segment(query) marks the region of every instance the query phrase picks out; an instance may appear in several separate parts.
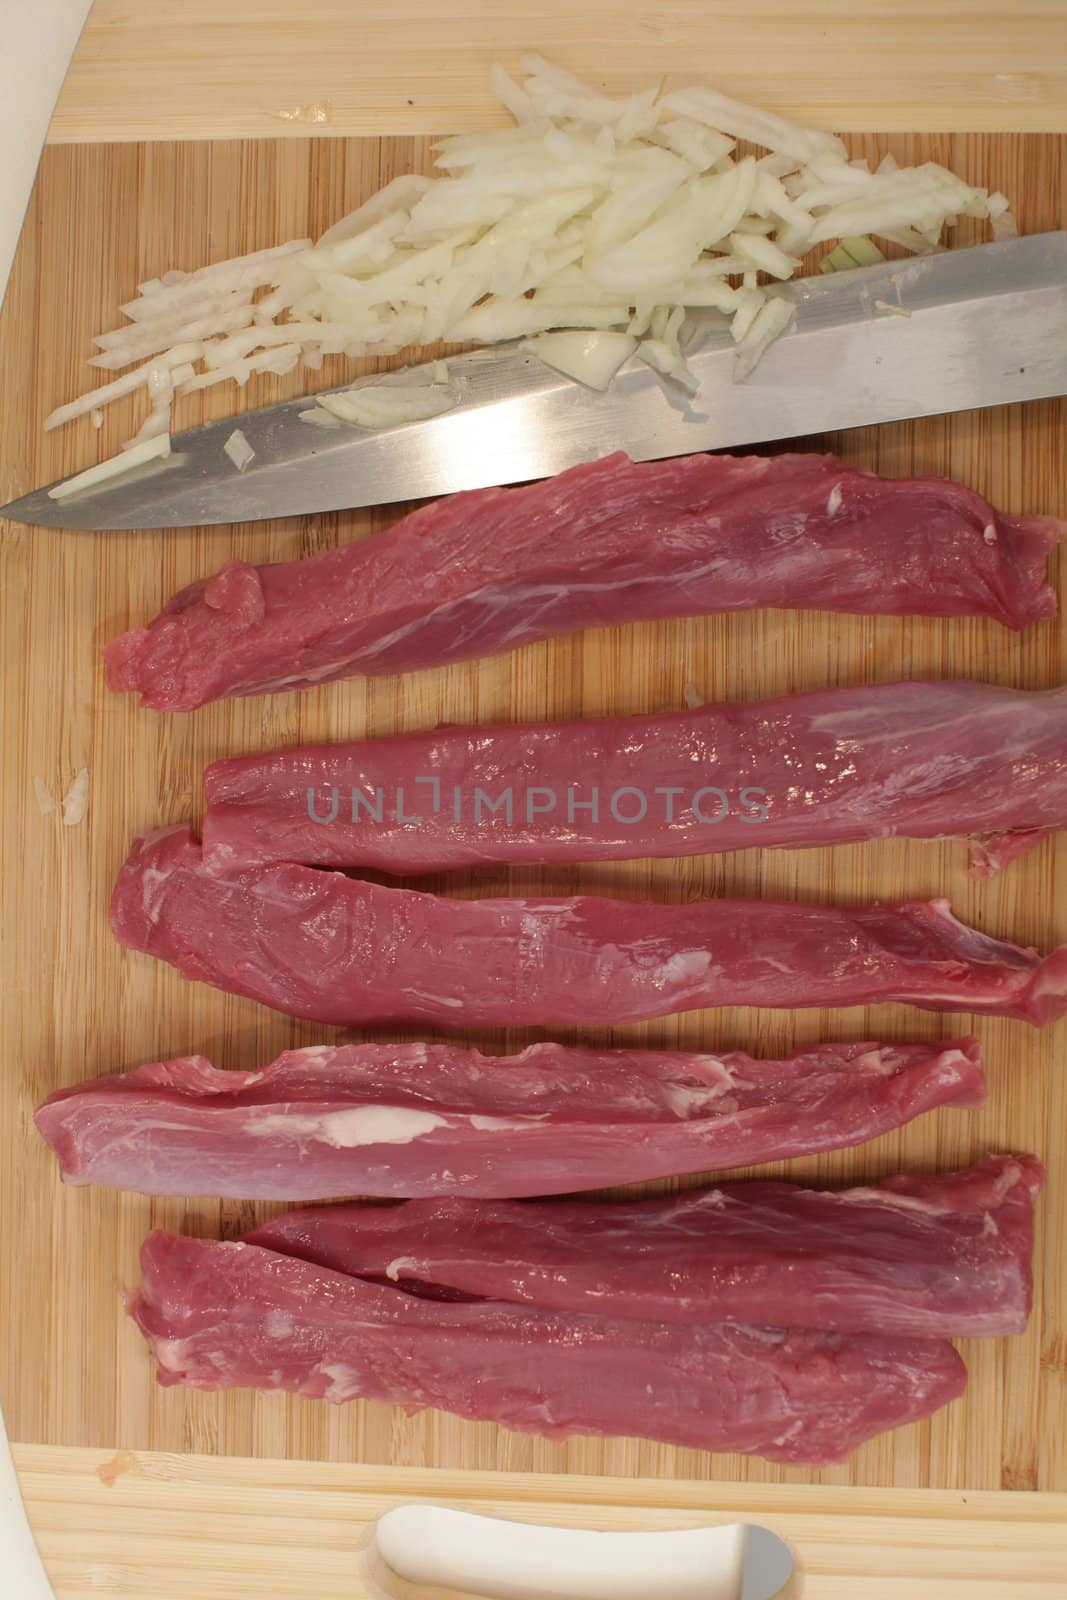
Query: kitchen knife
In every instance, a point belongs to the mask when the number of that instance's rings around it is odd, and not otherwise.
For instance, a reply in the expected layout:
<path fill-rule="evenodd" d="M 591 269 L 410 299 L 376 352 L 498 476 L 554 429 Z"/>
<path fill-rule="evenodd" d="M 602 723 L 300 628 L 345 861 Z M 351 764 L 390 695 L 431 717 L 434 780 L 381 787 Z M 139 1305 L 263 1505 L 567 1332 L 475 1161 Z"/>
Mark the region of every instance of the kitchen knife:
<path fill-rule="evenodd" d="M 314 403 L 304 397 L 176 435 L 171 454 L 57 501 L 45 488 L 3 507 L 0 517 L 53 528 L 115 530 L 229 523 L 379 504 L 543 477 L 619 449 L 645 460 L 1067 393 L 1067 233 L 1053 232 L 795 281 L 777 290 L 796 302 L 795 327 L 775 343 L 745 382 L 734 382 L 735 349 L 727 324 L 717 311 L 696 313 L 686 357 L 701 386 L 693 397 L 633 359 L 603 394 L 559 375 L 518 344 L 484 349 L 448 361 L 448 381 L 458 401 L 454 408 L 430 419 L 370 431 L 343 424 L 327 431 L 300 418 Z M 240 472 L 223 448 L 238 424 L 255 456 Z"/>

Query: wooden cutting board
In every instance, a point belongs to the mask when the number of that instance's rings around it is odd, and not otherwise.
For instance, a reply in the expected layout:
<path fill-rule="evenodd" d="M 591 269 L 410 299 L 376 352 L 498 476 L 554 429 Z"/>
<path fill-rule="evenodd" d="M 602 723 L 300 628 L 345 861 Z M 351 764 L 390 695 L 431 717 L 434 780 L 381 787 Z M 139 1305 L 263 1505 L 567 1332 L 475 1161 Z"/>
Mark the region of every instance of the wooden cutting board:
<path fill-rule="evenodd" d="M 200 814 L 202 768 L 209 759 L 302 739 L 332 739 L 457 722 L 679 708 L 690 685 L 706 698 L 764 695 L 819 685 L 958 673 L 1034 688 L 1062 680 L 1064 625 L 1052 622 L 1017 638 L 989 623 L 762 614 L 634 627 L 534 646 L 510 657 L 411 676 L 215 706 L 191 716 L 160 718 L 103 689 L 101 642 L 155 613 L 169 593 L 230 557 L 292 559 L 389 524 L 402 508 L 227 529 L 97 537 L 5 527 L 0 545 L 0 729 L 4 760 L 0 846 L 3 1078 L 0 1087 L 0 1400 L 18 1441 L 429 1467 L 747 1481 L 987 1489 L 1067 1489 L 1067 1215 L 1065 1031 L 994 1019 L 975 1025 L 990 1058 L 991 1103 L 982 1113 L 942 1113 L 860 1150 L 791 1164 L 791 1176 L 838 1183 L 907 1168 L 945 1169 L 1002 1148 L 1035 1150 L 1051 1167 L 1038 1235 L 1038 1300 L 1027 1336 L 968 1346 L 969 1395 L 927 1423 L 870 1443 L 846 1465 L 815 1473 L 633 1441 L 546 1442 L 433 1414 L 410 1417 L 380 1405 L 331 1408 L 270 1395 L 205 1396 L 156 1389 L 142 1341 L 122 1315 L 121 1287 L 136 1280 L 138 1243 L 153 1222 L 203 1235 L 235 1234 L 255 1220 L 253 1207 L 62 1190 L 30 1119 L 35 1104 L 58 1086 L 162 1056 L 202 1050 L 224 1065 L 251 1068 L 286 1047 L 331 1036 L 182 980 L 172 970 L 118 950 L 106 930 L 107 897 L 133 831 Z M 129 433 L 133 408 L 115 407 L 98 436 L 89 422 L 43 437 L 42 416 L 86 385 L 88 344 L 139 280 L 319 229 L 391 175 L 429 159 L 419 140 L 290 140 L 51 147 L 46 154 L 0 326 L 0 495 L 6 498 L 109 452 Z M 949 894 L 962 915 L 989 931 L 1046 947 L 1067 938 L 1067 834 L 986 885 L 967 879 L 963 846 L 885 842 L 845 849 L 457 876 L 459 889 L 572 891 L 581 888 L 671 898 L 732 893 L 848 899 Z M 854 433 L 829 441 L 849 459 L 890 473 L 945 472 L 972 484 L 1009 511 L 1067 513 L 1062 406 L 1052 403 Z M 720 1011 L 615 1030 L 613 1041 L 782 1052 L 819 1037 L 943 1037 L 972 1029 L 972 1020 L 885 1008 L 802 1014 Z M 1064 224 L 1064 143 L 1053 136 L 928 136 L 856 137 L 856 151 L 936 158 L 1014 198 L 1025 231 Z M 92 776 L 88 818 L 72 827 L 37 807 L 35 777 L 58 797 L 83 765 Z M 210 391 L 177 419 L 181 427 L 233 407 L 234 395 Z M 250 404 L 297 391 L 296 377 L 249 388 Z M 536 1033 L 470 1035 L 470 1043 L 512 1050 Z"/>
<path fill-rule="evenodd" d="M 1067 1499 L 1064 1495 L 844 1489 L 830 1487 L 672 1483 L 658 1481 L 396 1469 L 24 1446 L 15 1453 L 28 1511 L 59 1600 L 93 1600 L 102 1593 L 142 1600 L 370 1600 L 358 1574 L 358 1550 L 373 1520 L 397 1504 L 423 1501 L 521 1522 L 619 1532 L 674 1530 L 722 1522 L 759 1521 L 789 1543 L 803 1578 L 803 1600 L 1025 1600 L 1062 1600 L 1067 1577 Z"/>
<path fill-rule="evenodd" d="M 487 69 L 496 59 L 511 63 L 532 47 L 611 93 L 633 92 L 661 73 L 683 82 L 704 71 L 724 93 L 838 130 L 1067 131 L 1067 56 L 1062 0 L 866 0 L 764 0 L 744 6 L 730 0 L 531 0 L 521 5 L 492 0 L 402 0 L 356 5 L 350 0 L 248 0 L 96 0 L 53 120 L 52 138 L 60 142 L 161 138 L 284 137 L 313 123 L 317 136 L 431 134 L 501 123 L 504 117 L 488 86 Z"/>

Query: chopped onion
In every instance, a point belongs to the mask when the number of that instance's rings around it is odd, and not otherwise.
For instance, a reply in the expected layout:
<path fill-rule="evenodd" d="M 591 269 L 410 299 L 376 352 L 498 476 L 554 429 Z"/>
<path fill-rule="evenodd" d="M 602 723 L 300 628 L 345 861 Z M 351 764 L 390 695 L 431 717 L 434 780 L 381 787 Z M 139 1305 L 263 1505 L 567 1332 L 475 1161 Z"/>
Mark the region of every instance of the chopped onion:
<path fill-rule="evenodd" d="M 75 776 L 62 799 L 62 821 L 65 826 L 76 826 L 82 822 L 87 812 L 89 793 L 89 773 L 87 767 L 82 767 Z"/>
<path fill-rule="evenodd" d="M 738 341 L 735 359 L 735 381 L 743 382 L 750 376 L 771 344 L 786 331 L 794 319 L 795 307 L 792 302 L 779 295 L 767 297 L 742 338 Z"/>
<path fill-rule="evenodd" d="M 402 175 L 391 182 L 355 210 L 340 219 L 321 235 L 317 246 L 328 245 L 354 236 L 393 211 L 405 211 L 432 186 L 433 180 L 419 175 Z"/>
<path fill-rule="evenodd" d="M 363 428 L 374 429 L 427 419 L 453 409 L 460 401 L 455 393 L 436 385 L 414 384 L 387 384 L 381 382 L 367 384 L 344 391 L 318 396 L 317 404 L 342 421 Z"/>
<path fill-rule="evenodd" d="M 169 404 L 164 408 L 151 411 L 133 438 L 123 443 L 121 447 L 122 451 L 128 452 L 138 447 L 143 441 L 157 438 L 170 432 L 169 424 L 171 408 Z"/>
<path fill-rule="evenodd" d="M 637 348 L 637 340 L 628 333 L 597 331 L 593 332 L 547 332 L 525 342 L 524 347 L 534 353 L 547 365 L 595 390 L 606 390 L 618 371 Z"/>
<path fill-rule="evenodd" d="M 437 342 L 485 344 L 524 338 L 551 365 L 597 387 L 603 373 L 635 352 L 657 370 L 693 387 L 675 334 L 685 308 L 712 308 L 728 319 L 738 352 L 734 376 L 742 378 L 791 320 L 789 303 L 764 290 L 764 275 L 787 282 L 810 247 L 840 240 L 821 265 L 826 272 L 883 259 L 872 235 L 919 254 L 940 248 L 944 229 L 964 214 L 990 218 L 995 238 L 1016 231 L 1006 197 L 975 188 L 935 162 L 905 168 L 887 154 L 875 165 L 850 157 L 841 139 L 700 87 L 610 97 L 535 53 L 521 57 L 521 82 L 496 65 L 489 81 L 515 125 L 448 136 L 434 146 L 435 177 L 402 174 L 315 240 L 297 239 L 192 271 L 168 270 L 145 280 L 121 310 L 125 323 L 98 336 L 91 365 L 123 375 L 54 411 L 45 424 L 52 428 L 138 390 L 147 389 L 149 414 L 126 455 L 124 469 L 145 445 L 170 433 L 171 401 L 225 380 L 243 386 L 256 372 L 288 373 L 299 361 L 316 370 L 327 355 L 380 357 Z M 359 388 L 338 403 L 358 426 L 384 426 L 458 403 L 437 377 L 384 398 L 378 384 Z M 317 405 L 301 415 L 323 427 L 330 410 Z M 759 156 L 738 154 L 740 139 L 759 146 Z"/>
<path fill-rule="evenodd" d="M 678 116 L 659 127 L 650 136 L 655 142 L 674 151 L 699 172 L 709 171 L 719 161 L 728 157 L 735 147 L 735 141 L 694 119 Z"/>
<path fill-rule="evenodd" d="M 161 369 L 165 370 L 199 358 L 204 348 L 198 344 L 184 344 L 175 347 L 152 362 L 84 395 L 79 399 L 57 408 L 45 419 L 45 430 L 51 430 L 92 410 L 102 407 L 142 386 L 147 386 L 153 381 L 158 382 Z"/>
<path fill-rule="evenodd" d="M 100 335 L 96 341 L 100 345 L 105 338 L 113 341 L 99 354 L 89 358 L 89 365 L 106 370 L 118 370 L 146 357 L 156 355 L 181 342 L 207 340 L 236 331 L 254 321 L 255 309 L 251 304 L 199 317 L 191 321 L 170 319 L 130 330 L 133 337 L 119 339 L 118 335 L 126 335 L 127 329 L 117 330 L 114 335 Z"/>
<path fill-rule="evenodd" d="M 173 285 L 157 288 L 120 307 L 121 312 L 136 323 L 170 312 L 194 308 L 207 296 L 230 290 L 242 289 L 253 290 L 271 282 L 280 259 L 310 248 L 311 240 L 301 239 L 211 265 L 189 274 Z"/>
<path fill-rule="evenodd" d="M 733 254 L 746 263 L 779 279 L 789 279 L 800 265 L 799 260 L 786 254 L 772 239 L 753 233 L 735 232 L 730 240 Z"/>
<path fill-rule="evenodd" d="M 871 265 L 886 260 L 883 252 L 866 236 L 843 238 L 839 245 L 820 262 L 820 271 L 826 273 Z"/>
<path fill-rule="evenodd" d="M 501 65 L 495 63 L 490 69 L 489 79 L 491 89 L 497 98 L 519 125 L 531 120 L 535 115 L 532 100 L 515 82 Z"/>
<path fill-rule="evenodd" d="M 48 491 L 51 498 L 60 500 L 127 472 L 139 465 L 157 458 L 168 458 L 171 452 L 170 434 L 164 434 L 135 445 L 131 448 L 57 484 Z"/>
<path fill-rule="evenodd" d="M 234 465 L 238 472 L 243 472 L 255 457 L 256 453 L 249 443 L 244 433 L 238 428 L 230 434 L 223 447 L 224 452 Z"/>
<path fill-rule="evenodd" d="M 340 429 L 343 425 L 340 419 L 317 405 L 316 407 L 298 413 L 298 420 L 325 429 Z"/>
<path fill-rule="evenodd" d="M 1000 191 L 988 196 L 986 204 L 991 223 L 991 229 L 994 240 L 1018 237 L 1018 228 L 1016 220 L 1009 207 L 1009 201 Z"/>
<path fill-rule="evenodd" d="M 731 324 L 731 333 L 736 343 L 740 343 L 746 335 L 765 303 L 766 297 L 763 290 L 753 285 L 745 285 L 736 293 L 736 307 Z"/>
<path fill-rule="evenodd" d="M 821 155 L 831 155 L 843 163 L 847 162 L 847 151 L 842 141 L 830 133 L 802 128 L 772 113 L 740 103 L 707 89 L 693 88 L 666 94 L 661 102 L 664 108 L 692 118 L 720 132 L 764 147 L 775 153 L 788 157 L 799 165 L 809 162 Z"/>
<path fill-rule="evenodd" d="M 812 243 L 818 243 L 829 239 L 872 232 L 881 234 L 886 226 L 915 225 L 921 233 L 926 216 L 931 213 L 937 220 L 930 226 L 937 235 L 945 221 L 963 212 L 985 212 L 984 197 L 945 169 L 931 162 L 916 169 L 901 169 L 894 173 L 869 175 L 865 186 L 850 197 L 829 206 L 817 220 L 812 232 Z"/>
<path fill-rule="evenodd" d="M 699 383 L 691 372 L 679 351 L 664 340 L 653 338 L 641 342 L 638 346 L 636 354 L 640 360 L 660 373 L 673 379 L 679 383 L 691 393 L 695 394 L 699 388 Z"/>
<path fill-rule="evenodd" d="M 33 785 L 35 796 L 41 814 L 48 814 L 56 812 L 56 804 L 48 788 L 40 776 L 34 776 Z"/>

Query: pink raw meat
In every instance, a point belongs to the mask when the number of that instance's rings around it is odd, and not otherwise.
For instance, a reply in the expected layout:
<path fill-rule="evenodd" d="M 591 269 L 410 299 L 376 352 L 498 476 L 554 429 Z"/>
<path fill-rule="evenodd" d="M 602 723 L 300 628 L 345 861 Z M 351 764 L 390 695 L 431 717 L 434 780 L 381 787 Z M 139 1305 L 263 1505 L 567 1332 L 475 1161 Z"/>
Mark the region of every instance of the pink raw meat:
<path fill-rule="evenodd" d="M 920 838 L 994 833 L 1000 857 L 1021 852 L 1067 822 L 1067 689 L 1026 692 L 966 680 L 829 689 L 747 704 L 712 705 L 665 715 L 441 730 L 339 745 L 298 748 L 216 762 L 206 772 L 205 863 L 221 873 L 273 861 L 410 873 L 488 862 L 530 862 L 671 856 L 762 846 L 807 846 L 898 835 Z"/>
<path fill-rule="evenodd" d="M 452 1028 L 541 1024 L 609 1025 L 691 1009 L 726 1005 L 802 1007 L 905 1001 L 930 1009 L 989 1012 L 1045 1023 L 1067 1011 L 1067 946 L 1046 957 L 960 924 L 945 901 L 832 907 L 792 902 L 719 900 L 686 904 L 654 904 L 597 897 L 455 899 L 375 884 L 300 866 L 266 866 L 227 879 L 208 872 L 190 830 L 179 826 L 137 840 L 113 892 L 110 924 L 119 942 L 168 961 L 187 976 L 260 1001 L 284 1012 L 342 1026 L 401 1020 Z"/>
<path fill-rule="evenodd" d="M 1057 604 L 1045 580 L 1046 558 L 1063 531 L 1053 519 L 1002 517 L 979 494 L 940 478 L 886 480 L 825 455 L 742 457 L 697 455 L 636 465 L 619 453 L 531 486 L 460 494 L 420 509 L 385 533 L 300 561 L 256 567 L 239 561 L 178 593 L 155 620 L 112 641 L 105 649 L 110 687 L 140 693 L 143 706 L 184 711 L 223 697 L 298 688 L 344 677 L 407 671 L 509 650 L 530 641 L 596 626 L 760 607 L 813 608 L 842 612 L 993 617 L 1015 628 L 1053 615 Z"/>
<path fill-rule="evenodd" d="M 787 1462 L 837 1462 L 879 1432 L 919 1419 L 962 1393 L 967 1377 L 962 1361 L 949 1343 L 729 1325 L 683 1326 L 558 1313 L 491 1302 L 444 1303 L 354 1278 L 252 1245 L 180 1238 L 156 1230 L 142 1248 L 142 1283 L 130 1310 L 156 1357 L 160 1382 L 210 1390 L 244 1387 L 288 1391 L 340 1403 L 361 1397 L 419 1408 L 433 1405 L 465 1417 L 559 1438 L 577 1434 L 637 1436 L 707 1450 L 741 1451 Z"/>
<path fill-rule="evenodd" d="M 756 1060 L 739 1052 L 718 1055 L 646 1050 L 581 1050 L 543 1042 L 510 1059 L 445 1044 L 319 1046 L 286 1053 L 259 1073 L 220 1072 L 203 1057 L 186 1057 L 86 1083 L 53 1095 L 36 1113 L 37 1126 L 59 1156 L 64 1181 L 116 1186 L 146 1193 L 291 1200 L 363 1195 L 392 1198 L 456 1193 L 499 1197 L 560 1193 L 762 1162 L 852 1145 L 887 1131 L 938 1105 L 973 1107 L 986 1098 L 978 1042 L 969 1038 L 945 1044 L 820 1044 L 780 1061 Z"/>
<path fill-rule="evenodd" d="M 426 1200 L 386 1207 L 344 1205 L 291 1212 L 246 1235 L 250 1242 L 354 1276 L 461 1292 L 476 1297 L 625 1319 L 690 1323 L 727 1321 L 914 1337 L 1000 1336 L 1025 1330 L 1032 1301 L 1033 1199 L 1045 1177 L 1034 1157 L 993 1157 L 969 1170 L 938 1177 L 896 1176 L 874 1186 L 829 1193 L 784 1182 L 729 1183 L 672 1197 L 625 1202 Z"/>
<path fill-rule="evenodd" d="M 1019 830 L 1009 830 L 983 841 L 971 840 L 969 875 L 976 878 L 989 879 L 1012 862 L 1044 842 L 1056 830 L 1047 828 L 1035 828 Z"/>

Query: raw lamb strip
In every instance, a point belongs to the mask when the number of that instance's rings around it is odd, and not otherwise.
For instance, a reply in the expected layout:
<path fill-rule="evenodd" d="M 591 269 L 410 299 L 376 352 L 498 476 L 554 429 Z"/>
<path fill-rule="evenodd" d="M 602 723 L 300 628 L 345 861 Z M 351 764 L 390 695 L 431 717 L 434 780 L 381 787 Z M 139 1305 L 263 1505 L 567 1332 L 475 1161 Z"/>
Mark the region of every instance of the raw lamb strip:
<path fill-rule="evenodd" d="M 557 1439 L 578 1434 L 635 1436 L 706 1450 L 740 1451 L 786 1462 L 839 1462 L 873 1435 L 926 1416 L 964 1391 L 967 1373 L 955 1349 L 944 1341 L 888 1339 L 729 1325 L 685 1326 L 546 1312 L 491 1302 L 443 1303 L 351 1277 L 256 1246 L 181 1238 L 156 1230 L 142 1248 L 142 1286 L 129 1308 L 157 1360 L 159 1381 L 207 1390 L 247 1387 L 294 1392 L 339 1403 L 362 1397 L 417 1408 L 429 1406 Z"/>
<path fill-rule="evenodd" d="M 1025 1330 L 1032 1303 L 1033 1200 L 1045 1177 L 1035 1157 L 994 1157 L 968 1170 L 937 1177 L 896 1176 L 870 1187 L 830 1193 L 784 1182 L 730 1183 L 673 1197 L 624 1202 L 425 1200 L 387 1207 L 344 1205 L 291 1212 L 247 1234 L 247 1241 L 354 1276 L 457 1291 L 475 1297 L 624 1319 L 689 1323 L 725 1321 L 926 1338 L 1009 1335 Z"/>
<path fill-rule="evenodd" d="M 1052 518 L 1003 517 L 975 492 L 941 479 L 885 480 L 825 454 L 766 457 L 695 456 L 638 464 L 618 453 L 530 486 L 459 494 L 417 510 L 385 533 L 297 562 L 253 566 L 237 560 L 175 595 L 157 619 L 110 642 L 105 651 L 111 688 L 140 693 L 142 706 L 186 711 L 219 698 L 299 688 L 349 676 L 402 672 L 502 652 L 526 643 L 594 626 L 765 607 L 863 613 L 990 617 L 1017 628 L 1054 614 L 1057 603 L 1044 577 L 1048 555 L 1063 530 Z"/>
<path fill-rule="evenodd" d="M 158 1063 L 58 1092 L 38 1110 L 36 1124 L 59 1157 L 65 1182 L 109 1185 L 156 1195 L 214 1195 L 244 1199 L 301 1200 L 360 1195 L 391 1198 L 456 1194 L 496 1197 L 554 1194 L 750 1164 L 861 1143 L 939 1105 L 974 1107 L 986 1099 L 978 1041 L 968 1038 L 946 1044 L 819 1044 L 781 1061 L 757 1060 L 739 1052 L 720 1055 L 646 1050 L 582 1050 L 542 1042 L 509 1059 L 445 1044 L 319 1046 L 286 1053 L 260 1072 L 220 1072 L 201 1056 Z"/>
<path fill-rule="evenodd" d="M 255 999 L 286 1013 L 343 1026 L 402 1020 L 452 1028 L 538 1024 L 610 1025 L 692 1009 L 727 1005 L 801 1007 L 907 1001 L 928 1009 L 985 1012 L 1047 1023 L 1067 1011 L 1067 945 L 1042 960 L 1035 951 L 999 941 L 957 921 L 946 901 L 833 907 L 791 902 L 722 900 L 681 904 L 655 904 L 598 897 L 451 899 L 293 865 L 267 866 L 226 878 L 208 872 L 190 829 L 178 826 L 137 840 L 112 897 L 111 925 L 118 942 L 170 962 L 185 976 Z"/>
<path fill-rule="evenodd" d="M 1067 821 L 1067 689 L 1027 692 L 965 680 L 830 689 L 748 704 L 709 705 L 672 714 L 547 724 L 458 728 L 331 746 L 304 747 L 216 762 L 206 772 L 205 862 L 223 873 L 273 860 L 409 874 L 486 862 L 566 861 L 685 855 L 758 846 L 807 846 L 898 835 L 920 838 L 993 833 L 997 859 L 1029 847 Z"/>

